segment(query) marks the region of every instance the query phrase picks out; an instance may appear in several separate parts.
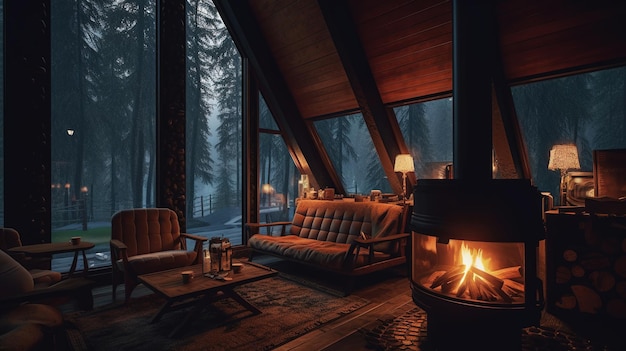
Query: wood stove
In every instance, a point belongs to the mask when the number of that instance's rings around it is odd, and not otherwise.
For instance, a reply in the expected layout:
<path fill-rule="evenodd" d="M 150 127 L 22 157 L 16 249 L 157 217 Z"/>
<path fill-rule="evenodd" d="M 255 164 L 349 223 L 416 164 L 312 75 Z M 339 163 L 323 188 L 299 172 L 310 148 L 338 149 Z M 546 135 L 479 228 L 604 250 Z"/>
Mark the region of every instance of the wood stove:
<path fill-rule="evenodd" d="M 526 179 L 497 179 L 484 181 L 444 180 L 419 180 L 414 192 L 414 207 L 411 219 L 412 240 L 411 245 L 410 277 L 413 301 L 427 312 L 427 333 L 429 342 L 434 343 L 439 350 L 455 348 L 461 342 L 487 349 L 512 350 L 521 348 L 522 328 L 538 324 L 544 303 L 542 283 L 537 276 L 537 254 L 539 242 L 545 236 L 541 213 L 541 194 Z"/>
<path fill-rule="evenodd" d="M 537 253 L 540 240 L 545 236 L 541 208 L 541 194 L 528 179 L 492 179 L 493 146 L 492 137 L 494 67 L 499 67 L 494 54 L 498 42 L 494 10 L 495 2 L 479 0 L 453 0 L 453 172 L 453 179 L 419 179 L 414 189 L 414 206 L 411 219 L 412 238 L 409 268 L 413 301 L 427 313 L 427 339 L 438 350 L 468 348 L 486 350 L 514 350 L 522 348 L 522 328 L 539 324 L 544 303 L 542 283 L 537 275 Z M 509 129 L 506 136 L 514 139 L 517 134 Z M 518 177 L 524 173 L 518 170 Z"/>

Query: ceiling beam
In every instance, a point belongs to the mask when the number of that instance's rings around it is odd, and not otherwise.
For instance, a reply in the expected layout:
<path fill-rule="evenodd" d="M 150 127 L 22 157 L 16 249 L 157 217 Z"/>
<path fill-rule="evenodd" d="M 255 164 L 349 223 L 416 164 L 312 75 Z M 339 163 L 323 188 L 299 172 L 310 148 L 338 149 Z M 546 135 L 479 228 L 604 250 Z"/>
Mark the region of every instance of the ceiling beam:
<path fill-rule="evenodd" d="M 350 83 L 384 170 L 388 178 L 394 193 L 402 193 L 402 185 L 399 175 L 393 171 L 395 156 L 401 153 L 408 153 L 408 149 L 405 144 L 393 109 L 385 107 L 367 59 L 367 57 L 361 42 L 354 23 L 348 3 L 344 1 L 326 0 L 317 0 L 338 54 Z M 415 176 L 410 179 L 410 185 L 414 184 Z"/>
<path fill-rule="evenodd" d="M 332 165 L 319 139 L 314 136 L 311 124 L 304 121 L 287 84 L 273 58 L 267 43 L 247 1 L 239 0 L 214 0 L 215 5 L 242 55 L 247 57 L 259 82 L 259 86 L 267 105 L 274 117 L 280 129 L 289 151 L 297 167 L 301 173 L 309 175 L 312 183 L 320 188 L 327 187 L 335 188 L 337 193 L 345 193 L 342 183 L 333 170 Z"/>

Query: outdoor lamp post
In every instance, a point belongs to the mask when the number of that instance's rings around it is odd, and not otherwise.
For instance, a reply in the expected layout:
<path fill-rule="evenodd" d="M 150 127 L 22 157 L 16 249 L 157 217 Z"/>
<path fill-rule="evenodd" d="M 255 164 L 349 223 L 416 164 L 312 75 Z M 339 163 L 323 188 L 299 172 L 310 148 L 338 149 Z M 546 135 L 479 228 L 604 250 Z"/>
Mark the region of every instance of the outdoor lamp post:
<path fill-rule="evenodd" d="M 87 200 L 88 190 L 87 186 L 82 186 L 80 190 L 81 192 L 81 197 L 80 204 L 81 208 L 82 224 L 82 229 L 83 231 L 87 231 L 88 227 L 87 222 L 88 224 L 87 207 Z"/>

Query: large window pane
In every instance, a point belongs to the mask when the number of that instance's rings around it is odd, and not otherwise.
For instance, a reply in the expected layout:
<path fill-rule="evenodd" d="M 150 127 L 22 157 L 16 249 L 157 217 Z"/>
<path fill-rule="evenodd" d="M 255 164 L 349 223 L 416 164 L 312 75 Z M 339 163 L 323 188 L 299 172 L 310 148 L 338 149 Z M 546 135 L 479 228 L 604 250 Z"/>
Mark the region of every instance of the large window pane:
<path fill-rule="evenodd" d="M 110 218 L 114 212 L 123 208 L 155 206 L 155 92 L 155 1 L 147 1 L 134 4 L 115 2 L 103 6 L 96 2 L 80 2 L 81 6 L 77 6 L 75 1 L 52 1 L 51 6 L 51 103 L 52 117 L 51 174 L 52 242 L 68 241 L 70 236 L 79 235 L 97 246 L 87 254 L 90 266 L 109 265 Z M 52 262 L 55 270 L 68 271 L 71 258 L 57 255 Z"/>
<path fill-rule="evenodd" d="M 528 151 L 533 179 L 539 190 L 553 193 L 558 206 L 560 176 L 560 172 L 548 170 L 549 153 L 552 146 L 556 144 L 572 143 L 577 144 L 581 171 L 593 172 L 593 150 L 626 148 L 626 94 L 624 86 L 626 81 L 626 68 L 622 67 L 514 87 L 512 91 L 520 124 Z"/>
<path fill-rule="evenodd" d="M 452 99 L 446 98 L 422 103 L 408 105 L 395 108 L 394 111 L 404 139 L 410 153 L 413 157 L 415 162 L 415 174 L 418 179 L 440 179 L 446 177 L 446 166 L 452 163 L 453 157 L 453 130 Z"/>
<path fill-rule="evenodd" d="M 338 175 L 339 175 L 348 195 L 360 194 L 369 195 L 372 189 L 380 190 L 384 193 L 391 192 L 391 187 L 382 167 L 369 133 L 361 114 L 356 114 L 347 116 L 315 121 L 314 126 Z"/>
<path fill-rule="evenodd" d="M 260 203 L 259 214 L 260 222 L 289 221 L 293 215 L 295 204 L 295 200 L 299 195 L 298 181 L 300 180 L 300 175 L 295 166 L 282 137 L 264 99 L 260 95 L 260 117 L 259 124 L 261 128 L 259 139 L 259 160 L 260 166 L 259 173 L 259 195 Z"/>
<path fill-rule="evenodd" d="M 237 245 L 242 243 L 242 229 L 241 225 L 242 211 L 241 203 L 242 193 L 242 93 L 242 79 L 241 58 L 212 1 L 208 0 L 187 1 L 187 57 L 186 114 L 187 200 L 187 232 L 207 237 L 220 236 L 228 237 L 232 244 Z"/>

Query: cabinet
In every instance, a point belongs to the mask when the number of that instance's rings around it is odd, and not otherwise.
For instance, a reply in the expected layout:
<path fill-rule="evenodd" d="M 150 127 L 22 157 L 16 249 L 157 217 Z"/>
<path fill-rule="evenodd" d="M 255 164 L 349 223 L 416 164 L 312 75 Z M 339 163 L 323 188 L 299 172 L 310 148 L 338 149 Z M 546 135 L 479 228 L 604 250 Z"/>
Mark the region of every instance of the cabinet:
<path fill-rule="evenodd" d="M 549 312 L 562 317 L 578 319 L 594 316 L 604 319 L 613 319 L 626 320 L 626 216 L 582 213 L 558 213 L 558 211 L 547 211 L 546 216 L 546 238 L 545 242 L 546 258 L 546 307 Z"/>

